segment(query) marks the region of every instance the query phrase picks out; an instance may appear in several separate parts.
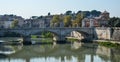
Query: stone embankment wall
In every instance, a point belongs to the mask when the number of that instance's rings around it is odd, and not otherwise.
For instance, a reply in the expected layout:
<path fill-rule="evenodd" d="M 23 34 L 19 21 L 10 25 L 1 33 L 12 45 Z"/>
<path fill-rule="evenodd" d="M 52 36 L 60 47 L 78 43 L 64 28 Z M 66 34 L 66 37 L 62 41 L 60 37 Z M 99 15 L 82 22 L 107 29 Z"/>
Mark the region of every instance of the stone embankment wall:
<path fill-rule="evenodd" d="M 112 35 L 111 28 L 109 27 L 96 27 L 94 30 L 94 39 L 99 40 L 110 40 L 111 38 L 111 33 Z M 80 35 L 83 34 L 75 31 L 74 30 L 71 34 L 71 36 L 72 36 L 79 39 L 84 39 L 84 36 Z"/>
<path fill-rule="evenodd" d="M 120 41 L 120 27 L 97 27 L 96 29 L 95 27 L 95 32 L 94 33 L 96 36 L 98 40 L 116 40 Z"/>
<path fill-rule="evenodd" d="M 98 27 L 94 29 L 96 30 L 94 32 L 96 39 L 101 40 L 111 39 L 111 29 L 107 27 Z"/>
<path fill-rule="evenodd" d="M 120 41 L 120 27 L 114 27 L 116 28 L 112 28 L 111 31 L 111 38 L 112 40 L 116 40 Z"/>

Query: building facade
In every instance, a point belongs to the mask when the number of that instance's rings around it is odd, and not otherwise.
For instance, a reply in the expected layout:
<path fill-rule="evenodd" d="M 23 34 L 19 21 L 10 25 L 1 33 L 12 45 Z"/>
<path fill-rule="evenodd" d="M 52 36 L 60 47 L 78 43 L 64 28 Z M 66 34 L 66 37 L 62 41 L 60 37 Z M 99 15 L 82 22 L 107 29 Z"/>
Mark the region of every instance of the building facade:
<path fill-rule="evenodd" d="M 21 27 L 22 26 L 24 22 L 23 23 L 24 20 L 25 19 L 20 16 L 12 15 L 0 15 L 0 28 L 11 28 L 12 24 L 13 21 L 16 20 L 18 21 L 18 26 L 16 27 Z"/>
<path fill-rule="evenodd" d="M 84 18 L 82 21 L 82 27 L 107 27 L 108 25 L 109 16 L 109 12 L 105 11 L 102 13 L 101 14 L 99 17 L 91 17 L 91 16 L 87 18 Z"/>
<path fill-rule="evenodd" d="M 53 16 L 39 16 L 41 17 L 37 17 L 24 20 L 24 21 L 23 27 L 26 28 L 24 27 L 29 28 L 41 28 L 50 27 L 50 21 L 51 21 Z"/>

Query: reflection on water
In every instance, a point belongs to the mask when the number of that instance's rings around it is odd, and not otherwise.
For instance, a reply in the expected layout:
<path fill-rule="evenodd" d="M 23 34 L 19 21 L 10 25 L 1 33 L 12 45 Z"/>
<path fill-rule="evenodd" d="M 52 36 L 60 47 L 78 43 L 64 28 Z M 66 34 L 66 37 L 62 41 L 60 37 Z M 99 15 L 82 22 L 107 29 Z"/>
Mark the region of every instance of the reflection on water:
<path fill-rule="evenodd" d="M 10 48 L 12 47 L 13 50 L 15 50 L 15 53 L 9 54 L 11 55 L 0 54 L 0 62 L 120 62 L 119 58 L 120 60 L 120 50 L 114 49 L 109 48 L 101 46 L 94 44 L 83 44 L 74 42 L 76 43 L 72 44 L 59 44 L 53 45 L 49 44 L 45 45 L 33 45 L 25 46 L 21 45 L 17 46 L 6 47 L 6 48 Z M 1 48 L 0 51 L 2 50 Z"/>
<path fill-rule="evenodd" d="M 0 46 L 0 54 L 10 54 L 15 53 L 15 49 L 14 51 L 13 47 L 9 46 Z"/>

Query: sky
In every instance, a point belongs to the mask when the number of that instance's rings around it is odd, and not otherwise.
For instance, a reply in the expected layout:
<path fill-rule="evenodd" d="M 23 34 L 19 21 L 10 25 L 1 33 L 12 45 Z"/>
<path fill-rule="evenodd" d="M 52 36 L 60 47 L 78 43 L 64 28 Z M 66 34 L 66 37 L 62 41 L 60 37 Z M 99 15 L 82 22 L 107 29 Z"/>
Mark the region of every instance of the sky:
<path fill-rule="evenodd" d="M 0 0 L 0 15 L 8 14 L 12 14 L 24 17 L 25 18 L 30 18 L 32 16 L 39 16 L 43 15 L 43 16 L 48 14 L 49 11 L 52 14 L 59 14 L 64 13 L 69 10 L 74 11 L 72 12 L 76 12 L 80 10 L 84 11 L 88 11 L 95 10 L 102 11 L 102 12 L 106 10 L 106 11 L 110 12 L 110 17 L 117 16 L 115 17 L 120 17 L 120 0 Z"/>

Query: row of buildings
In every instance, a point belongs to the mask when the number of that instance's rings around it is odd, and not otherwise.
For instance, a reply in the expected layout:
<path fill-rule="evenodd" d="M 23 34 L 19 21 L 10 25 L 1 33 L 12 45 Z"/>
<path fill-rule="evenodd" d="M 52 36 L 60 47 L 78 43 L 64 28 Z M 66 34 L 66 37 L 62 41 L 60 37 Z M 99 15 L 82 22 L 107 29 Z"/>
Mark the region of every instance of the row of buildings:
<path fill-rule="evenodd" d="M 22 27 L 24 27 L 31 28 L 31 27 L 35 28 L 39 28 L 50 27 L 50 21 L 52 20 L 53 16 L 52 15 L 50 16 L 44 16 L 36 17 L 28 19 L 25 19 Z"/>
<path fill-rule="evenodd" d="M 19 21 L 18 22 L 18 26 L 16 27 L 21 28 L 32 28 L 30 27 L 36 28 L 49 27 L 50 27 L 50 21 L 52 20 L 53 16 L 43 16 L 35 18 L 25 19 L 20 16 L 12 15 L 0 15 L 0 28 L 11 28 L 12 24 L 14 21 L 15 20 Z"/>
<path fill-rule="evenodd" d="M 23 25 L 20 25 L 24 23 L 22 21 L 25 19 L 20 16 L 12 15 L 0 15 L 0 28 L 10 28 L 12 24 L 12 23 L 14 20 L 18 20 L 19 24 L 18 22 L 18 25 L 21 26 Z"/>
<path fill-rule="evenodd" d="M 18 27 L 21 28 L 32 28 L 30 27 L 37 28 L 50 27 L 50 23 L 53 17 L 53 15 L 43 16 L 38 17 L 36 16 L 32 17 L 28 19 L 25 19 L 20 16 L 12 15 L 0 15 L 0 28 L 11 28 L 11 26 L 14 20 L 18 20 Z M 92 15 L 83 19 L 82 22 L 82 27 L 104 27 L 108 26 L 109 14 L 109 12 L 105 11 L 104 12 L 103 11 L 99 17 L 93 16 Z M 63 14 L 62 16 L 64 16 Z M 65 24 L 61 24 L 63 25 Z M 63 27 L 65 26 L 61 26 Z"/>
<path fill-rule="evenodd" d="M 90 16 L 86 18 L 85 17 L 82 21 L 82 27 L 105 27 L 109 26 L 108 23 L 108 21 L 110 17 L 109 16 L 109 12 L 105 11 L 101 13 L 99 17 Z"/>

